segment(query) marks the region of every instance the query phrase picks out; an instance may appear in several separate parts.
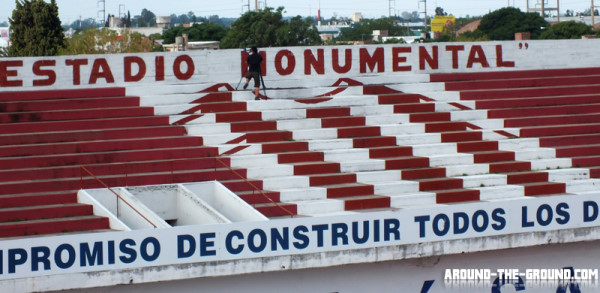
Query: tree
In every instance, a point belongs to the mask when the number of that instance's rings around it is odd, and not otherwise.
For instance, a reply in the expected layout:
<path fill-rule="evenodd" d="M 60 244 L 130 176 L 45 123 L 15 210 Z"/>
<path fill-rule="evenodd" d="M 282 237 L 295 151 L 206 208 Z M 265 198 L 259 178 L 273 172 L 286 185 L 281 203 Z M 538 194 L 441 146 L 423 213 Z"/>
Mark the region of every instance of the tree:
<path fill-rule="evenodd" d="M 541 34 L 540 39 L 578 39 L 584 35 L 588 35 L 592 34 L 592 27 L 581 22 L 569 21 L 558 23 L 550 27 L 545 31 Z"/>
<path fill-rule="evenodd" d="M 436 7 L 435 11 L 435 15 L 438 16 L 444 16 L 448 15 L 445 11 L 444 13 L 444 9 L 440 7 Z"/>
<path fill-rule="evenodd" d="M 402 27 L 395 24 L 395 20 L 391 18 L 384 17 L 379 19 L 365 19 L 360 23 L 352 25 L 348 28 L 344 28 L 340 29 L 339 39 L 343 41 L 363 41 L 370 40 L 373 32 L 373 30 L 387 30 L 390 36 L 400 36 L 405 33 L 406 29 Z"/>
<path fill-rule="evenodd" d="M 302 16 L 297 16 L 287 21 L 277 29 L 276 34 L 277 39 L 275 45 L 280 46 L 304 46 L 319 45 L 322 43 L 318 31 L 314 25 L 314 20 L 311 18 L 302 19 Z"/>
<path fill-rule="evenodd" d="M 154 13 L 144 8 L 141 13 L 141 15 L 137 17 L 137 26 L 142 27 L 152 27 L 156 26 L 156 17 Z"/>
<path fill-rule="evenodd" d="M 221 42 L 221 48 L 245 48 L 250 46 L 267 47 L 276 46 L 276 33 L 278 29 L 282 24 L 282 13 L 284 8 L 280 7 L 273 11 L 273 8 L 268 7 L 263 10 L 257 11 L 249 11 L 245 13 L 236 21 L 232 24 L 231 28 Z"/>
<path fill-rule="evenodd" d="M 75 35 L 67 41 L 67 46 L 59 52 L 62 55 L 95 54 L 128 53 L 149 52 L 158 50 L 154 46 L 152 41 L 141 34 L 136 32 L 132 33 L 128 30 L 123 30 L 122 34 L 119 36 L 116 31 L 110 30 L 106 28 L 100 29 L 87 29 L 82 32 Z"/>
<path fill-rule="evenodd" d="M 519 9 L 511 7 L 507 7 L 495 11 L 488 14 L 483 17 L 478 29 L 488 36 L 492 40 L 514 40 L 515 33 L 520 32 L 530 32 L 532 39 L 537 39 L 541 35 L 543 27 L 548 27 L 549 25 L 538 13 L 522 13 Z"/>
<path fill-rule="evenodd" d="M 64 38 L 63 29 L 58 14 L 58 7 L 55 0 L 47 3 L 42 0 L 16 0 L 16 7 L 9 21 L 12 31 L 10 37 L 11 45 L 8 51 L 9 55 L 13 57 L 30 56 L 52 56 L 57 55 L 60 49 L 64 47 Z"/>
<path fill-rule="evenodd" d="M 188 34 L 188 41 L 219 41 L 224 38 L 227 33 L 227 29 L 223 26 L 218 24 L 208 23 L 200 23 L 202 24 L 194 23 L 191 27 L 187 28 L 182 26 L 178 26 L 170 28 L 164 31 L 163 36 L 164 43 L 174 43 L 176 37 L 181 36 L 184 34 Z"/>

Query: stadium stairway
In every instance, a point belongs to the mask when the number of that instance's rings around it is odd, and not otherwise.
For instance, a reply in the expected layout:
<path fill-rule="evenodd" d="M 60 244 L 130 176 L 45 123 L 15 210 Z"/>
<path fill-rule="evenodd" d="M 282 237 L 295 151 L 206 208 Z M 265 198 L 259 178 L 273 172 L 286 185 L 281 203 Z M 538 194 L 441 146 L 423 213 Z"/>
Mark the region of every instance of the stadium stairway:
<path fill-rule="evenodd" d="M 524 138 L 533 138 L 538 141 L 540 147 L 553 148 L 558 158 L 568 158 L 571 162 L 572 167 L 589 169 L 589 178 L 600 178 L 600 137 L 598 133 L 600 120 L 600 68 L 579 68 L 575 69 L 560 69 L 481 73 L 477 74 L 440 74 L 430 76 L 433 82 L 445 82 L 446 90 L 459 91 L 461 102 L 471 108 L 485 111 L 488 121 L 497 120 L 501 126 L 519 129 L 512 135 Z M 571 182 L 573 191 L 577 191 L 577 182 Z"/>
<path fill-rule="evenodd" d="M 489 119 L 486 112 L 471 107 L 451 91 L 440 91 L 417 93 L 403 93 L 398 89 L 406 86 L 393 81 L 380 85 L 364 85 L 356 80 L 348 86 L 360 89 L 361 94 L 349 94 L 335 85 L 321 90 L 334 96 L 294 99 L 282 92 L 279 98 L 263 101 L 254 101 L 252 94 L 243 92 L 221 93 L 222 101 L 213 94 L 184 94 L 171 97 L 179 103 L 158 106 L 164 114 L 182 110 L 171 119 L 175 124 L 186 125 L 189 135 L 202 136 L 207 145 L 218 147 L 220 153 L 231 157 L 232 166 L 247 168 L 249 177 L 262 179 L 264 188 L 279 193 L 279 201 L 295 204 L 299 215 L 315 215 L 350 212 L 383 208 L 400 208 L 412 206 L 480 200 L 493 200 L 529 196 L 554 195 L 590 191 L 599 183 L 589 179 L 589 170 L 573 167 L 572 162 L 559 156 L 554 149 L 545 147 L 536 138 L 518 135 L 519 128 L 511 124 L 498 124 L 502 119 Z M 239 124 L 262 123 L 269 126 L 259 130 L 241 130 Z M 237 123 L 226 123 L 223 115 L 238 117 Z M 272 96 L 278 96 L 278 91 L 285 92 L 286 88 L 278 87 L 270 91 Z M 294 147 L 274 150 L 271 146 L 282 144 Z M 412 88 L 430 88 L 427 82 Z M 272 217 L 277 214 L 265 214 Z"/>

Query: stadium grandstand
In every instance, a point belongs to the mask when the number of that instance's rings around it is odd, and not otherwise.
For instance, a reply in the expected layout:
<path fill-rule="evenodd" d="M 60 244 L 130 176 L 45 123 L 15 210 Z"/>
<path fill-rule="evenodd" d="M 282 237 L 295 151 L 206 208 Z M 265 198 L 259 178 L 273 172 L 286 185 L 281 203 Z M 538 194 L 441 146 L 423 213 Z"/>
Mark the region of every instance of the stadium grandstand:
<path fill-rule="evenodd" d="M 0 284 L 6 292 L 76 291 L 93 292 L 196 292 L 306 292 L 546 292 L 597 292 L 600 245 L 600 56 L 596 53 L 600 40 L 574 40 L 441 43 L 324 47 L 258 48 L 264 59 L 260 101 L 248 90 L 242 90 L 246 50 L 225 50 L 163 53 L 17 58 L 0 60 Z"/>

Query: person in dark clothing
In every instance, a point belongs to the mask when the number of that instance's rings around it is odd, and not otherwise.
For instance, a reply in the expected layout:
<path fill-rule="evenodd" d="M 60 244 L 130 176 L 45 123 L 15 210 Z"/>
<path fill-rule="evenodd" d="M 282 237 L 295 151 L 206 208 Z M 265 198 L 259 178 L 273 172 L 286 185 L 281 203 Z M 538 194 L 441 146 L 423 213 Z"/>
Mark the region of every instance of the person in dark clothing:
<path fill-rule="evenodd" d="M 243 88 L 246 89 L 251 79 L 255 80 L 254 81 L 254 90 L 255 100 L 260 100 L 259 96 L 261 68 L 261 64 L 263 60 L 262 56 L 258 52 L 257 47 L 253 46 L 251 49 L 251 54 L 247 57 L 246 62 L 248 67 L 248 71 L 246 75 L 246 82 Z"/>

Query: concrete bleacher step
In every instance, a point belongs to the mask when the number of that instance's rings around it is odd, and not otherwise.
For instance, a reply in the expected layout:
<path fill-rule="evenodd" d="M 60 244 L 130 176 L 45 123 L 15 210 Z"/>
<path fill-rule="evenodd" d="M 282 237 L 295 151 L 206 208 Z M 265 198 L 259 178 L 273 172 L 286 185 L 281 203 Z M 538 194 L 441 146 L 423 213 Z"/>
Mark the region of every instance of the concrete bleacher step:
<path fill-rule="evenodd" d="M 450 73 L 434 74 L 430 75 L 430 81 L 435 82 L 469 81 L 502 79 L 534 78 L 545 77 L 572 76 L 599 75 L 600 73 L 600 67 L 588 67 L 584 68 L 566 68 L 554 69 L 532 70 L 501 71 L 481 72 L 457 73 Z"/>
<path fill-rule="evenodd" d="M 562 86 L 536 87 L 512 89 L 493 89 L 477 90 L 461 91 L 460 96 L 461 100 L 485 100 L 501 98 L 541 97 L 546 96 L 569 95 L 581 95 L 598 93 L 600 89 L 600 85 L 596 84 L 592 85 Z"/>
<path fill-rule="evenodd" d="M 137 127 L 106 129 L 92 129 L 69 131 L 63 131 L 57 130 L 46 132 L 20 133 L 6 134 L 0 134 L 0 145 L 16 145 L 73 142 L 91 141 L 117 139 L 149 138 L 154 137 L 175 137 L 185 135 L 186 131 L 185 127 L 179 126 L 162 126 Z"/>
<path fill-rule="evenodd" d="M 0 112 L 26 112 L 41 111 L 64 110 L 87 109 L 112 108 L 127 107 L 132 107 L 139 106 L 140 98 L 138 97 L 122 96 L 114 97 L 73 98 L 53 100 L 42 100 L 8 101 L 0 102 Z"/>
<path fill-rule="evenodd" d="M 130 174 L 154 172 L 174 172 L 190 170 L 214 169 L 224 167 L 215 158 L 209 157 L 203 158 L 188 158 L 172 160 L 163 160 L 141 161 L 123 162 L 119 163 L 111 162 L 100 164 L 93 164 L 85 165 L 85 168 L 97 176 L 114 175 L 127 176 Z M 71 165 L 67 166 L 54 166 L 52 167 L 0 170 L 0 182 L 4 182 L 30 180 L 37 180 L 54 179 L 87 176 L 87 173 L 78 165 Z M 223 163 L 229 164 L 228 158 L 219 158 Z"/>
<path fill-rule="evenodd" d="M 488 118 L 514 118 L 525 117 L 548 116 L 566 115 L 575 113 L 580 114 L 600 113 L 600 103 L 595 103 L 593 104 L 563 105 L 557 106 L 543 106 L 529 107 L 509 108 L 488 110 Z"/>
<path fill-rule="evenodd" d="M 564 85 L 569 86 L 574 85 L 597 84 L 600 75 L 585 75 L 581 76 L 549 76 L 539 77 L 517 78 L 489 79 L 483 80 L 461 81 L 445 82 L 445 90 L 452 91 L 471 90 L 497 88 L 518 88 L 539 87 Z"/>
<path fill-rule="evenodd" d="M 121 173 L 97 176 L 105 184 L 109 186 L 136 186 L 147 185 L 170 184 L 180 182 L 193 182 L 219 180 L 231 180 L 239 178 L 237 174 L 246 175 L 246 170 L 237 168 L 232 171 L 228 168 L 211 168 L 209 169 L 197 169 L 177 171 L 170 171 L 127 173 Z M 22 180 L 18 181 L 4 182 L 0 191 L 0 195 L 16 195 L 24 193 L 60 192 L 75 191 L 81 189 L 103 188 L 105 186 L 86 173 L 82 173 L 81 176 L 62 178 L 35 180 Z"/>
<path fill-rule="evenodd" d="M 0 157 L 48 155 L 70 153 L 77 153 L 100 152 L 126 150 L 180 147 L 202 146 L 203 142 L 201 137 L 188 137 L 182 136 L 180 137 L 158 137 L 135 139 L 121 139 L 93 141 L 83 141 L 63 143 L 54 143 L 4 146 L 0 146 Z"/>
<path fill-rule="evenodd" d="M 479 100 L 475 102 L 475 109 L 499 109 L 523 107 L 550 106 L 568 105 L 589 104 L 599 103 L 600 99 L 600 94 L 571 95 L 568 94 L 561 96 L 525 97 L 503 99 L 483 100 Z"/>
<path fill-rule="evenodd" d="M 67 204 L 45 205 L 28 206 L 22 207 L 0 208 L 0 222 L 16 222 L 49 218 L 55 218 L 90 215 L 93 213 L 93 207 L 89 205 L 74 203 Z"/>
<path fill-rule="evenodd" d="M 155 160 L 179 159 L 184 158 L 209 157 L 213 157 L 217 155 L 217 149 L 213 147 L 201 146 L 196 146 L 192 147 L 184 147 L 157 149 L 127 150 L 108 152 L 82 153 L 51 155 L 31 156 L 0 158 L 0 170 L 16 169 L 70 165 L 82 165 L 115 162 L 125 162 Z"/>
<path fill-rule="evenodd" d="M 10 112 L 0 113 L 0 123 L 11 123 L 49 121 L 65 121 L 72 120 L 95 119 L 118 118 L 128 117 L 149 116 L 154 115 L 154 109 L 150 107 L 141 107 L 137 106 L 127 107 L 112 108 L 108 107 L 103 108 L 83 109 L 55 110 L 26 112 Z"/>
<path fill-rule="evenodd" d="M 0 92 L 0 101 L 22 101 L 45 100 L 50 100 L 76 98 L 120 97 L 125 96 L 125 88 L 118 88 L 97 88 L 75 89 L 71 89 L 30 91 L 14 91 Z"/>
<path fill-rule="evenodd" d="M 109 225 L 108 218 L 97 216 L 90 215 L 86 216 L 80 216 L 33 220 L 16 222 L 8 222 L 0 223 L 0 237 L 23 236 L 44 234 L 63 233 L 77 231 L 104 230 L 109 229 Z"/>
<path fill-rule="evenodd" d="M 29 133 L 34 133 L 52 131 L 81 130 L 92 130 L 116 128 L 142 127 L 145 126 L 161 126 L 168 125 L 169 121 L 169 117 L 151 116 L 147 116 L 143 117 L 133 117 L 117 118 L 97 119 L 83 120 L 51 121 L 30 122 L 12 123 L 0 124 L 0 133 L 6 134 Z"/>
<path fill-rule="evenodd" d="M 16 195 L 10 195 L 0 196 L 0 208 L 30 207 L 35 206 L 53 205 L 64 204 L 72 204 L 77 202 L 77 194 L 74 192 L 64 192 L 62 193 L 44 193 L 38 194 Z"/>

